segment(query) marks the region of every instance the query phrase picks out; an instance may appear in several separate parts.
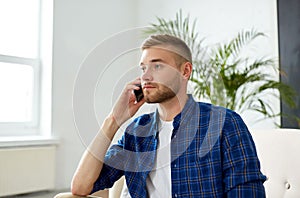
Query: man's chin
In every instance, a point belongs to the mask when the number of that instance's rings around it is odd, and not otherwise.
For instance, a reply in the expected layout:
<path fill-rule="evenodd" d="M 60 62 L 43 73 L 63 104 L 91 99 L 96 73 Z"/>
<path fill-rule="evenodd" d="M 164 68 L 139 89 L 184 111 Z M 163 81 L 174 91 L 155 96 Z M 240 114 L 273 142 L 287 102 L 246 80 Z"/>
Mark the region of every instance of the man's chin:
<path fill-rule="evenodd" d="M 158 103 L 162 103 L 167 101 L 171 99 L 173 96 L 171 97 L 172 96 L 168 97 L 156 97 L 144 96 L 145 98 L 145 102 L 151 104 Z"/>
<path fill-rule="evenodd" d="M 145 102 L 150 104 L 157 103 L 158 103 L 156 100 L 148 98 L 149 97 L 145 97 Z"/>
<path fill-rule="evenodd" d="M 145 102 L 150 104 L 157 103 L 159 102 L 155 96 L 150 95 L 146 94 L 147 95 L 144 95 Z"/>

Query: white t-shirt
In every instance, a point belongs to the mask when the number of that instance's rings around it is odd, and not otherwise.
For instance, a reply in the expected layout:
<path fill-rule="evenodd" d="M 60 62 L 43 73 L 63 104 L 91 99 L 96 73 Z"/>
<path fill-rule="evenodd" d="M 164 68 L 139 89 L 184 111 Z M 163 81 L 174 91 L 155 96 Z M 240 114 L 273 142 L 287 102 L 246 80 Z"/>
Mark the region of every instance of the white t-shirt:
<path fill-rule="evenodd" d="M 149 198 L 165 197 L 164 198 L 172 197 L 171 180 L 171 171 L 170 162 L 171 156 L 170 156 L 172 129 L 173 131 L 173 121 L 164 121 L 160 120 L 159 135 L 159 142 L 157 150 L 156 157 L 155 165 L 153 169 L 149 174 L 146 180 L 146 184 Z M 121 197 L 126 198 L 130 198 L 129 192 L 125 182 L 123 189 Z"/>

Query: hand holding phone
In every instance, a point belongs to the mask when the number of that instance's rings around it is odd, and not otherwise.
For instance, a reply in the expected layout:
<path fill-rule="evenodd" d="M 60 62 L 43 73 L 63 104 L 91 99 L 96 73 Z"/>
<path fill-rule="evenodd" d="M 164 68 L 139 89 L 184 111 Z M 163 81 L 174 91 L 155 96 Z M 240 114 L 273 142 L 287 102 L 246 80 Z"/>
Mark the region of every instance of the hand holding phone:
<path fill-rule="evenodd" d="M 134 92 L 136 99 L 137 102 L 142 101 L 140 100 L 144 97 L 142 87 L 143 86 L 139 85 L 138 84 L 139 88 L 138 90 L 134 90 Z"/>

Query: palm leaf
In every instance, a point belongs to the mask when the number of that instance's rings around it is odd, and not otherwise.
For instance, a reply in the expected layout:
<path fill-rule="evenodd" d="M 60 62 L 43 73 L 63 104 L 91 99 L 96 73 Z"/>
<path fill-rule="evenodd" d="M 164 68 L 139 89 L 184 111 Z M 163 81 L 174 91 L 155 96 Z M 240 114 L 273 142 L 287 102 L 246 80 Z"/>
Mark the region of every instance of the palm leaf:
<path fill-rule="evenodd" d="M 168 34 L 176 36 L 185 41 L 190 47 L 193 57 L 193 71 L 190 80 L 194 86 L 194 95 L 200 99 L 210 99 L 213 104 L 225 106 L 241 113 L 248 110 L 252 110 L 264 115 L 264 118 L 273 118 L 281 115 L 281 113 L 274 112 L 268 101 L 263 99 L 266 96 L 278 98 L 280 97 L 282 101 L 290 107 L 295 107 L 295 91 L 289 86 L 277 80 L 280 75 L 285 75 L 285 73 L 276 67 L 276 62 L 273 58 L 259 57 L 249 57 L 243 58 L 241 55 L 242 51 L 250 45 L 255 40 L 260 37 L 265 37 L 265 34 L 254 29 L 240 31 L 238 34 L 226 43 L 219 43 L 211 47 L 211 46 L 203 46 L 204 38 L 200 38 L 199 34 L 196 30 L 196 19 L 191 21 L 189 14 L 184 17 L 181 9 L 176 14 L 175 19 L 167 20 L 157 16 L 157 23 L 153 23 L 143 32 L 146 34 Z M 300 127 L 300 118 L 297 117 L 298 121 Z M 269 72 L 271 67 L 274 72 Z"/>

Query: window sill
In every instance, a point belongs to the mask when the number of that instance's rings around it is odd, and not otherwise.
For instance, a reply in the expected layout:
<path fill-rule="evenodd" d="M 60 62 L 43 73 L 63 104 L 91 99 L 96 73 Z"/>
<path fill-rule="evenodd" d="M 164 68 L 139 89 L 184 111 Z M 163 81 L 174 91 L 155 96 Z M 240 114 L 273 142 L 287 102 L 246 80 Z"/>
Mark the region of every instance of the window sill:
<path fill-rule="evenodd" d="M 55 137 L 33 136 L 23 136 L 25 137 L 19 136 L 16 136 L 12 137 L 1 137 L 0 142 L 0 148 L 11 147 L 31 146 L 36 146 L 51 145 L 55 145 L 59 144 L 59 139 Z"/>

